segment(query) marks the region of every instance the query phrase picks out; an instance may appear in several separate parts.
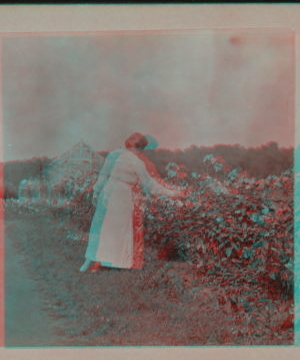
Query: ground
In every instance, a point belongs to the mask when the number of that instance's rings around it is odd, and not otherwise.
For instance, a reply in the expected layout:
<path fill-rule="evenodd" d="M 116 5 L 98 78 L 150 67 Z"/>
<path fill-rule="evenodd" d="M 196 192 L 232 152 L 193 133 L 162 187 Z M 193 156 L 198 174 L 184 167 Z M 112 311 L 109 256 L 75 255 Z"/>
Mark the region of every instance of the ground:
<path fill-rule="evenodd" d="M 47 313 L 44 309 L 45 298 L 39 290 L 38 283 L 34 280 L 35 278 L 30 270 L 30 267 L 26 266 L 26 256 L 15 248 L 16 244 L 8 235 L 10 227 L 15 227 L 19 221 L 10 221 L 6 224 L 5 253 L 5 272 L 6 276 L 5 280 L 5 347 L 33 347 L 37 346 L 42 347 L 47 346 L 70 345 L 70 341 L 63 339 L 55 333 L 55 329 L 58 324 L 58 320 L 54 321 Z M 65 322 L 61 322 L 59 326 L 65 326 Z"/>
<path fill-rule="evenodd" d="M 69 239 L 67 235 L 71 232 L 76 233 L 75 227 L 62 219 L 57 221 L 47 214 L 22 215 L 7 212 L 5 216 L 5 238 L 6 250 L 5 257 L 6 347 L 29 346 L 156 346 L 247 345 L 293 345 L 293 327 L 285 322 L 287 309 L 291 308 L 291 302 L 287 301 L 270 299 L 267 293 L 261 292 L 255 308 L 251 307 L 245 311 L 229 302 L 224 294 L 228 289 L 220 287 L 218 281 L 207 284 L 190 265 L 182 262 L 157 260 L 155 250 L 151 248 L 146 249 L 145 263 L 142 270 L 103 269 L 94 274 L 79 272 L 87 245 L 86 241 Z M 245 297 L 254 292 L 246 284 L 241 290 Z"/>

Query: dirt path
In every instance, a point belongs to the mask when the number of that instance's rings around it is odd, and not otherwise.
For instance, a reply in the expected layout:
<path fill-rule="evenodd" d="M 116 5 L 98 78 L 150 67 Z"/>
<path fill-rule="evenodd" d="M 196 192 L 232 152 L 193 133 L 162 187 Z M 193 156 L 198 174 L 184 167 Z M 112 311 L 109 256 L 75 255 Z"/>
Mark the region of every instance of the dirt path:
<path fill-rule="evenodd" d="M 12 239 L 8 236 L 7 230 L 5 233 L 5 347 L 35 347 L 58 346 L 67 346 L 66 340 L 55 334 L 55 326 L 64 326 L 63 322 L 55 320 L 49 317 L 43 308 L 43 302 L 37 284 L 29 272 L 24 265 L 25 257 L 14 248 Z M 4 227 L 14 226 L 14 222 L 7 222 Z"/>

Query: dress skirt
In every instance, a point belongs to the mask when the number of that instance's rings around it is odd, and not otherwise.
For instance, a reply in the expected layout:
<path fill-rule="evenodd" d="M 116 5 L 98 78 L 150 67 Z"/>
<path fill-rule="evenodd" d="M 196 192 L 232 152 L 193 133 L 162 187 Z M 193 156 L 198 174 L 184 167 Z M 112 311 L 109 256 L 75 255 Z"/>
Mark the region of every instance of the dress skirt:
<path fill-rule="evenodd" d="M 143 206 L 142 191 L 140 187 L 118 180 L 110 179 L 100 194 L 90 231 L 88 247 L 86 253 L 86 258 L 93 261 L 99 261 L 104 266 L 128 269 L 141 269 L 143 265 L 144 249 L 143 224 Z"/>

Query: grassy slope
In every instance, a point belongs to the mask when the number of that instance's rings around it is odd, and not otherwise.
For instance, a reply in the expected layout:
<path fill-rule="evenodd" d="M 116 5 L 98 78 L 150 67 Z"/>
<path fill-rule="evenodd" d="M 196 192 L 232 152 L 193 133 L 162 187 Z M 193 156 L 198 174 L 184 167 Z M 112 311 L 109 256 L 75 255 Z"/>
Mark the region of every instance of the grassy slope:
<path fill-rule="evenodd" d="M 148 345 L 161 346 L 181 345 L 186 346 L 211 345 L 293 345 L 293 329 L 287 321 L 285 310 L 292 308 L 292 301 L 271 300 L 263 289 L 253 288 L 246 284 L 239 287 L 238 291 L 249 304 L 249 308 L 245 312 L 243 305 L 234 306 L 221 294 L 237 290 L 229 287 L 221 287 L 220 280 L 207 284 L 208 279 L 197 276 L 197 272 L 185 263 L 157 261 L 154 249 L 146 249 L 145 264 L 143 270 L 127 270 L 109 269 L 101 270 L 95 274 L 79 272 L 87 245 L 86 241 L 76 241 L 66 238 L 69 231 L 76 233 L 77 230 L 68 225 L 63 219 L 58 223 L 47 215 L 25 215 L 6 210 L 6 224 L 10 224 L 10 219 L 19 220 L 18 225 L 6 229 L 20 251 L 24 251 L 28 260 L 27 266 L 32 270 L 47 301 L 46 309 L 53 318 L 65 318 L 66 327 L 58 329 L 61 334 L 73 340 L 77 346 L 120 346 L 133 345 L 144 346 Z"/>

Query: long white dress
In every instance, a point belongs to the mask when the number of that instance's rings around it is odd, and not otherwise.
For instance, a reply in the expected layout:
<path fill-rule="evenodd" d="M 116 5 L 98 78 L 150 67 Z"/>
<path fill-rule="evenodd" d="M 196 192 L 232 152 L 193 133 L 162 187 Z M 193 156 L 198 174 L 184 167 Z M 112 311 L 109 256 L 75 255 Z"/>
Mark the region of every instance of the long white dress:
<path fill-rule="evenodd" d="M 91 227 L 88 247 L 86 253 L 86 259 L 93 261 L 99 261 L 103 266 L 132 269 L 140 269 L 143 265 L 144 246 L 143 229 L 143 211 L 142 188 L 155 194 L 165 196 L 173 196 L 175 191 L 165 187 L 149 175 L 145 163 L 137 156 L 129 150 L 116 150 L 109 154 L 101 171 L 97 182 L 94 187 L 94 194 L 98 195 L 98 201 Z"/>

